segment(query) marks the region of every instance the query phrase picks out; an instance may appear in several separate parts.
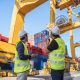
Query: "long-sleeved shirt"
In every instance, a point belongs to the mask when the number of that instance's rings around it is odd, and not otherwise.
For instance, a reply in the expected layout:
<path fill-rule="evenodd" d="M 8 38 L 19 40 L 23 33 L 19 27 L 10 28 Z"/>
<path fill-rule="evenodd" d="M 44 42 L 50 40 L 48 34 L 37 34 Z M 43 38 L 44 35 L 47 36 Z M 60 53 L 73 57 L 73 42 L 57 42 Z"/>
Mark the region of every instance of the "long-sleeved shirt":
<path fill-rule="evenodd" d="M 52 41 L 48 46 L 47 48 L 50 52 L 59 48 L 59 47 L 58 43 L 54 40 L 52 40 Z"/>
<path fill-rule="evenodd" d="M 22 61 L 23 60 L 31 59 L 31 56 L 29 55 L 25 55 L 24 52 L 24 46 L 22 42 L 20 41 L 17 46 L 16 48 L 18 52 L 19 57 Z"/>

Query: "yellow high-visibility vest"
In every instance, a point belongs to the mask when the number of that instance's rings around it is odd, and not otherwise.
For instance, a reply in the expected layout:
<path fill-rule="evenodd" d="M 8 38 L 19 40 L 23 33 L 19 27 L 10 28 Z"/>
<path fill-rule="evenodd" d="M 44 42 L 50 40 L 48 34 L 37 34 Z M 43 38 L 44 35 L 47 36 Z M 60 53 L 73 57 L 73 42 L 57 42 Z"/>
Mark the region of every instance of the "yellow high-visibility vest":
<path fill-rule="evenodd" d="M 14 72 L 17 73 L 26 71 L 30 69 L 30 64 L 29 60 L 20 60 L 19 57 L 17 50 L 16 49 L 15 57 L 14 68 Z M 25 44 L 22 42 L 22 43 L 24 46 L 24 55 L 28 55 L 28 50 Z M 18 43 L 17 42 L 17 44 L 18 44 Z M 17 45 L 16 44 L 16 46 L 17 46 Z"/>
<path fill-rule="evenodd" d="M 51 51 L 49 55 L 50 67 L 51 69 L 60 70 L 64 69 L 65 67 L 65 59 L 64 61 L 65 57 L 65 45 L 64 41 L 60 38 L 56 38 L 55 41 L 58 43 L 59 47 L 58 49 L 52 51 L 52 53 Z"/>

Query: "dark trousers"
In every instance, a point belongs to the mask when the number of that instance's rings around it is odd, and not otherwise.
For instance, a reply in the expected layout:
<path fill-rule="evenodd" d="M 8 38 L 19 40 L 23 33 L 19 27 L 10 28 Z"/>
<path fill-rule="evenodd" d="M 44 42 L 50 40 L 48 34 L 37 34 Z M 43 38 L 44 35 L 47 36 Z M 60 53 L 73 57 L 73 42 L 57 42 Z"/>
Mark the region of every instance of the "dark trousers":
<path fill-rule="evenodd" d="M 63 80 L 64 74 L 64 70 L 55 70 L 51 69 L 51 74 L 52 80 Z"/>

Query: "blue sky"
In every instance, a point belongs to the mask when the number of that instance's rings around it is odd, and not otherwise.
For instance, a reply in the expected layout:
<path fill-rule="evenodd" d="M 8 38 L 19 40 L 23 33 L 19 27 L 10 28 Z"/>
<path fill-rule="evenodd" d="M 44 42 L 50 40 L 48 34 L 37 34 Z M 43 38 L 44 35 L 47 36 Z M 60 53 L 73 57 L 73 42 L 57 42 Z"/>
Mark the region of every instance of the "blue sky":
<path fill-rule="evenodd" d="M 49 18 L 50 14 L 49 10 L 50 12 L 49 2 L 49 1 L 45 3 L 40 6 L 29 13 L 25 16 L 24 23 L 24 27 L 26 31 L 30 34 L 34 34 L 39 32 L 45 29 L 46 29 L 47 25 L 48 23 L 49 25 Z M 11 23 L 12 14 L 14 3 L 16 1 L 12 0 L 7 0 L 9 1 L 5 0 L 1 0 L 0 3 L 0 12 L 1 10 L 0 15 L 0 33 L 4 35 L 5 36 L 9 36 L 10 27 Z M 71 56 L 70 47 L 69 32 L 66 32 L 60 36 L 64 39 L 64 40 L 67 46 L 68 50 L 69 56 Z M 74 43 L 79 42 L 80 42 L 80 29 L 78 28 L 74 30 Z M 56 17 L 62 15 L 66 15 L 64 16 L 68 17 L 67 12 L 67 10 L 65 9 L 61 11 L 59 10 L 57 10 L 56 15 Z M 78 47 L 74 50 L 76 50 L 76 56 L 79 57 L 80 55 L 80 47 Z M 79 12 L 80 7 L 73 10 L 76 14 L 77 13 Z M 76 21 L 77 19 L 74 15 L 73 17 L 73 21 Z"/>

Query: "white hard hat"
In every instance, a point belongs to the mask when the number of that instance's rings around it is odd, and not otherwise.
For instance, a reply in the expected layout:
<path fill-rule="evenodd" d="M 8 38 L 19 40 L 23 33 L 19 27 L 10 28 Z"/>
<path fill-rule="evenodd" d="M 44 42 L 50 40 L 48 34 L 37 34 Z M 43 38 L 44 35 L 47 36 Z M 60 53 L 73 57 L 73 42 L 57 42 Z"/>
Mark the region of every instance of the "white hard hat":
<path fill-rule="evenodd" d="M 24 30 L 21 30 L 19 33 L 19 37 L 21 38 L 26 34 L 28 33 Z"/>
<path fill-rule="evenodd" d="M 55 26 L 56 27 L 53 27 L 51 31 L 52 33 L 52 34 L 56 35 L 60 35 L 60 31 L 59 27 Z"/>

